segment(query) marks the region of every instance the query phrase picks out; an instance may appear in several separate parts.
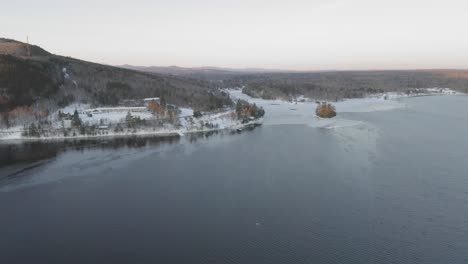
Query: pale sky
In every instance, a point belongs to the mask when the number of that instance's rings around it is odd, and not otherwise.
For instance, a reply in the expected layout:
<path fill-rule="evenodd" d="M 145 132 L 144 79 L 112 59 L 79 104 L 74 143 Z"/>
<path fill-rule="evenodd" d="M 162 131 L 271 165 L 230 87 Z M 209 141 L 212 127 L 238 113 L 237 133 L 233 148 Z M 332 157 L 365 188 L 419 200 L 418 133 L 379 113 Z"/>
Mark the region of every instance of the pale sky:
<path fill-rule="evenodd" d="M 101 63 L 164 66 L 174 65 L 190 67 L 202 66 L 275 68 L 302 70 L 365 69 L 468 68 L 468 0 L 238 0 L 234 1 L 206 0 L 78 0 L 74 1 L 40 0 L 0 0 L 0 36 L 25 41 L 29 35 L 31 43 L 39 45 L 53 53 Z"/>

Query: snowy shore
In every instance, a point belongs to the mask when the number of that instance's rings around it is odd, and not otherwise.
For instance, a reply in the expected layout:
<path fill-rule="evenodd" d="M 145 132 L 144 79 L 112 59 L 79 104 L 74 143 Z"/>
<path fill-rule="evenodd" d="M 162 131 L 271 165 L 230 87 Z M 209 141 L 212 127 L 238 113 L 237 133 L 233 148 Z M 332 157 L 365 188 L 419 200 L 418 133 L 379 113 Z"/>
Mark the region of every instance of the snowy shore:
<path fill-rule="evenodd" d="M 242 99 L 265 109 L 266 114 L 264 118 L 257 120 L 253 120 L 244 124 L 236 118 L 234 110 L 230 109 L 216 113 L 208 113 L 198 118 L 193 118 L 193 110 L 189 108 L 181 108 L 179 115 L 179 126 L 165 125 L 157 127 L 144 127 L 132 130 L 118 131 L 108 128 L 91 135 L 81 135 L 77 132 L 74 136 L 57 133 L 64 125 L 58 116 L 59 112 L 52 113 L 49 118 L 55 131 L 47 136 L 35 137 L 23 137 L 24 126 L 18 126 L 0 130 L 0 142 L 4 142 L 28 140 L 49 140 L 74 139 L 138 136 L 158 136 L 162 137 L 173 136 L 182 136 L 189 133 L 198 133 L 222 130 L 239 130 L 248 126 L 262 124 L 266 125 L 299 124 L 322 128 L 336 128 L 360 125 L 355 121 L 346 119 L 339 115 L 346 113 L 384 111 L 406 107 L 405 103 L 400 99 L 419 96 L 449 95 L 460 94 L 447 88 L 429 88 L 427 89 L 419 89 L 419 93 L 408 94 L 398 93 L 375 94 L 364 98 L 349 99 L 332 103 L 337 109 L 338 116 L 331 119 L 323 119 L 315 116 L 316 101 L 302 96 L 291 101 L 277 100 L 268 100 L 257 98 L 253 98 L 243 93 L 241 89 L 229 89 L 225 90 L 233 100 Z M 86 104 L 73 104 L 60 110 L 61 113 L 71 114 L 77 110 L 82 121 L 88 124 L 98 126 L 102 124 L 115 124 L 124 120 L 127 112 L 101 113 L 96 113 L 89 117 L 86 111 L 91 107 Z M 146 120 L 154 120 L 154 115 L 147 111 L 131 113 L 132 115 Z"/>
<path fill-rule="evenodd" d="M 241 130 L 247 127 L 261 125 L 264 119 L 251 120 L 250 122 L 244 123 L 234 117 L 235 112 L 230 110 L 217 113 L 207 114 L 199 118 L 195 118 L 189 113 L 191 109 L 183 109 L 179 119 L 180 125 L 176 127 L 170 125 L 166 125 L 162 127 L 154 128 L 140 128 L 135 131 L 117 132 L 110 130 L 94 135 L 81 135 L 69 136 L 59 135 L 35 137 L 26 137 L 22 135 L 23 127 L 16 127 L 0 130 L 0 142 L 23 141 L 37 141 L 52 140 L 75 139 L 87 139 L 113 137 L 144 136 L 156 136 L 160 137 L 183 136 L 186 134 L 201 133 L 225 130 Z M 107 121 L 121 121 L 122 116 L 115 114 L 103 115 Z M 152 118 L 146 113 L 141 113 L 137 116 L 141 116 Z M 71 106 L 68 110 L 74 110 L 78 107 Z M 87 119 L 83 118 L 86 122 L 93 121 L 91 118 Z M 99 119 L 94 118 L 94 122 L 99 122 Z M 81 105 L 79 109 L 87 107 Z M 57 122 L 54 125 L 59 126 Z M 209 127 L 205 126 L 209 123 Z"/>

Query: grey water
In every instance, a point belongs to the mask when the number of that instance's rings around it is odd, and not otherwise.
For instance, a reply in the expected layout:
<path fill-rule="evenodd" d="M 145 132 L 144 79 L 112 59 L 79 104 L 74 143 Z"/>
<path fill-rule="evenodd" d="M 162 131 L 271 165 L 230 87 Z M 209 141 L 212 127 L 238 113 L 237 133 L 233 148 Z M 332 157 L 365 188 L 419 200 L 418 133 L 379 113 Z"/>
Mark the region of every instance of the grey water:
<path fill-rule="evenodd" d="M 175 138 L 131 138 L 62 142 L 38 142 L 0 145 L 0 263 L 326 263 L 468 263 L 468 97 L 462 96 L 410 98 L 404 101 L 406 107 L 390 111 L 343 114 L 339 116 L 356 121 L 356 125 L 332 129 L 324 129 L 303 125 L 267 125 L 239 133 L 223 133 Z"/>

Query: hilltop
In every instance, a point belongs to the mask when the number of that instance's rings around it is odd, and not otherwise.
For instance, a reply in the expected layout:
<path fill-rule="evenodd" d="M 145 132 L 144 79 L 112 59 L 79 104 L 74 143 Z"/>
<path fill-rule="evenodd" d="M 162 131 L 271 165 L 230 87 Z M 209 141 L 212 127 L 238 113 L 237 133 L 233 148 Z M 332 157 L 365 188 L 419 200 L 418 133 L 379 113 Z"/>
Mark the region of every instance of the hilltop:
<path fill-rule="evenodd" d="M 190 67 L 168 66 L 167 67 L 161 66 L 135 66 L 125 64 L 127 65 L 121 65 L 120 67 L 144 72 L 153 73 L 165 74 L 177 76 L 181 76 L 204 80 L 211 81 L 222 81 L 230 79 L 234 77 L 245 75 L 251 75 L 265 73 L 293 72 L 295 71 L 283 70 L 270 69 L 254 68 L 238 68 L 240 69 L 233 68 L 213 67 L 209 66 L 201 67 Z"/>
<path fill-rule="evenodd" d="M 15 56 L 24 57 L 31 55 L 32 56 L 50 56 L 51 54 L 45 50 L 38 46 L 34 45 L 30 45 L 15 40 L 3 38 L 0 38 L 0 55 L 11 55 Z M 29 53 L 31 54 L 28 54 L 28 47 L 29 49 Z"/>

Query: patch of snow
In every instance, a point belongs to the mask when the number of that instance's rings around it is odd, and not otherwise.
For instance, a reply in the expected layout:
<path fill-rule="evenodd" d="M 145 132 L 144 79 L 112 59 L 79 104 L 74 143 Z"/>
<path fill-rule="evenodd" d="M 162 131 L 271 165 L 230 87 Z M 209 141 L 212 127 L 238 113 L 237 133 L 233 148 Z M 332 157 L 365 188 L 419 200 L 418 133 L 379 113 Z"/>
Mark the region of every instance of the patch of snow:
<path fill-rule="evenodd" d="M 102 119 L 103 124 L 113 124 L 118 123 L 124 121 L 127 114 L 127 112 L 119 112 L 97 113 L 93 113 L 89 117 L 87 113 L 81 112 L 79 115 L 83 123 L 89 122 L 87 123 L 92 124 L 100 124 Z M 139 117 L 142 119 L 150 119 L 154 118 L 154 116 L 151 112 L 147 111 L 143 112 L 132 112 L 131 115 L 135 117 Z"/>
<path fill-rule="evenodd" d="M 443 94 L 441 95 L 450 94 L 462 94 L 462 93 L 452 90 L 449 88 L 440 88 L 436 87 L 434 88 L 429 88 L 425 89 L 430 93 L 437 94 Z"/>
<path fill-rule="evenodd" d="M 90 105 L 88 104 L 77 103 L 73 103 L 59 110 L 64 113 L 66 113 L 73 114 L 76 109 L 79 112 L 90 109 Z M 58 111 L 57 112 L 58 114 Z"/>
<path fill-rule="evenodd" d="M 21 126 L 14 126 L 16 127 L 5 128 L 0 130 L 0 140 L 11 140 L 20 139 L 22 136 L 23 127 Z"/>
<path fill-rule="evenodd" d="M 61 109 L 55 112 L 53 115 L 56 118 L 58 115 L 58 111 L 64 113 L 73 115 L 75 110 L 77 110 L 81 119 L 84 123 L 88 122 L 90 124 L 101 124 L 101 119 L 104 124 L 116 123 L 120 122 L 125 119 L 128 111 L 112 112 L 98 112 L 101 110 L 106 110 L 110 108 L 97 108 L 95 109 L 99 111 L 90 115 L 92 116 L 88 116 L 88 113 L 91 109 L 89 104 L 74 103 Z M 154 118 L 153 114 L 148 111 L 143 111 L 141 112 L 131 112 L 132 116 L 139 117 L 142 119 L 149 119 Z M 116 109 L 121 110 L 126 107 L 120 107 Z M 127 109 L 132 109 L 131 107 Z"/>
<path fill-rule="evenodd" d="M 193 116 L 193 109 L 191 108 L 184 108 L 180 107 L 179 110 L 181 111 L 180 116 L 183 117 L 189 116 Z"/>
<path fill-rule="evenodd" d="M 335 103 L 331 103 L 336 107 L 337 113 L 367 112 L 382 111 L 386 111 L 401 108 L 405 106 L 399 101 L 393 99 L 386 100 L 382 97 L 365 97 L 367 98 L 349 99 Z"/>

